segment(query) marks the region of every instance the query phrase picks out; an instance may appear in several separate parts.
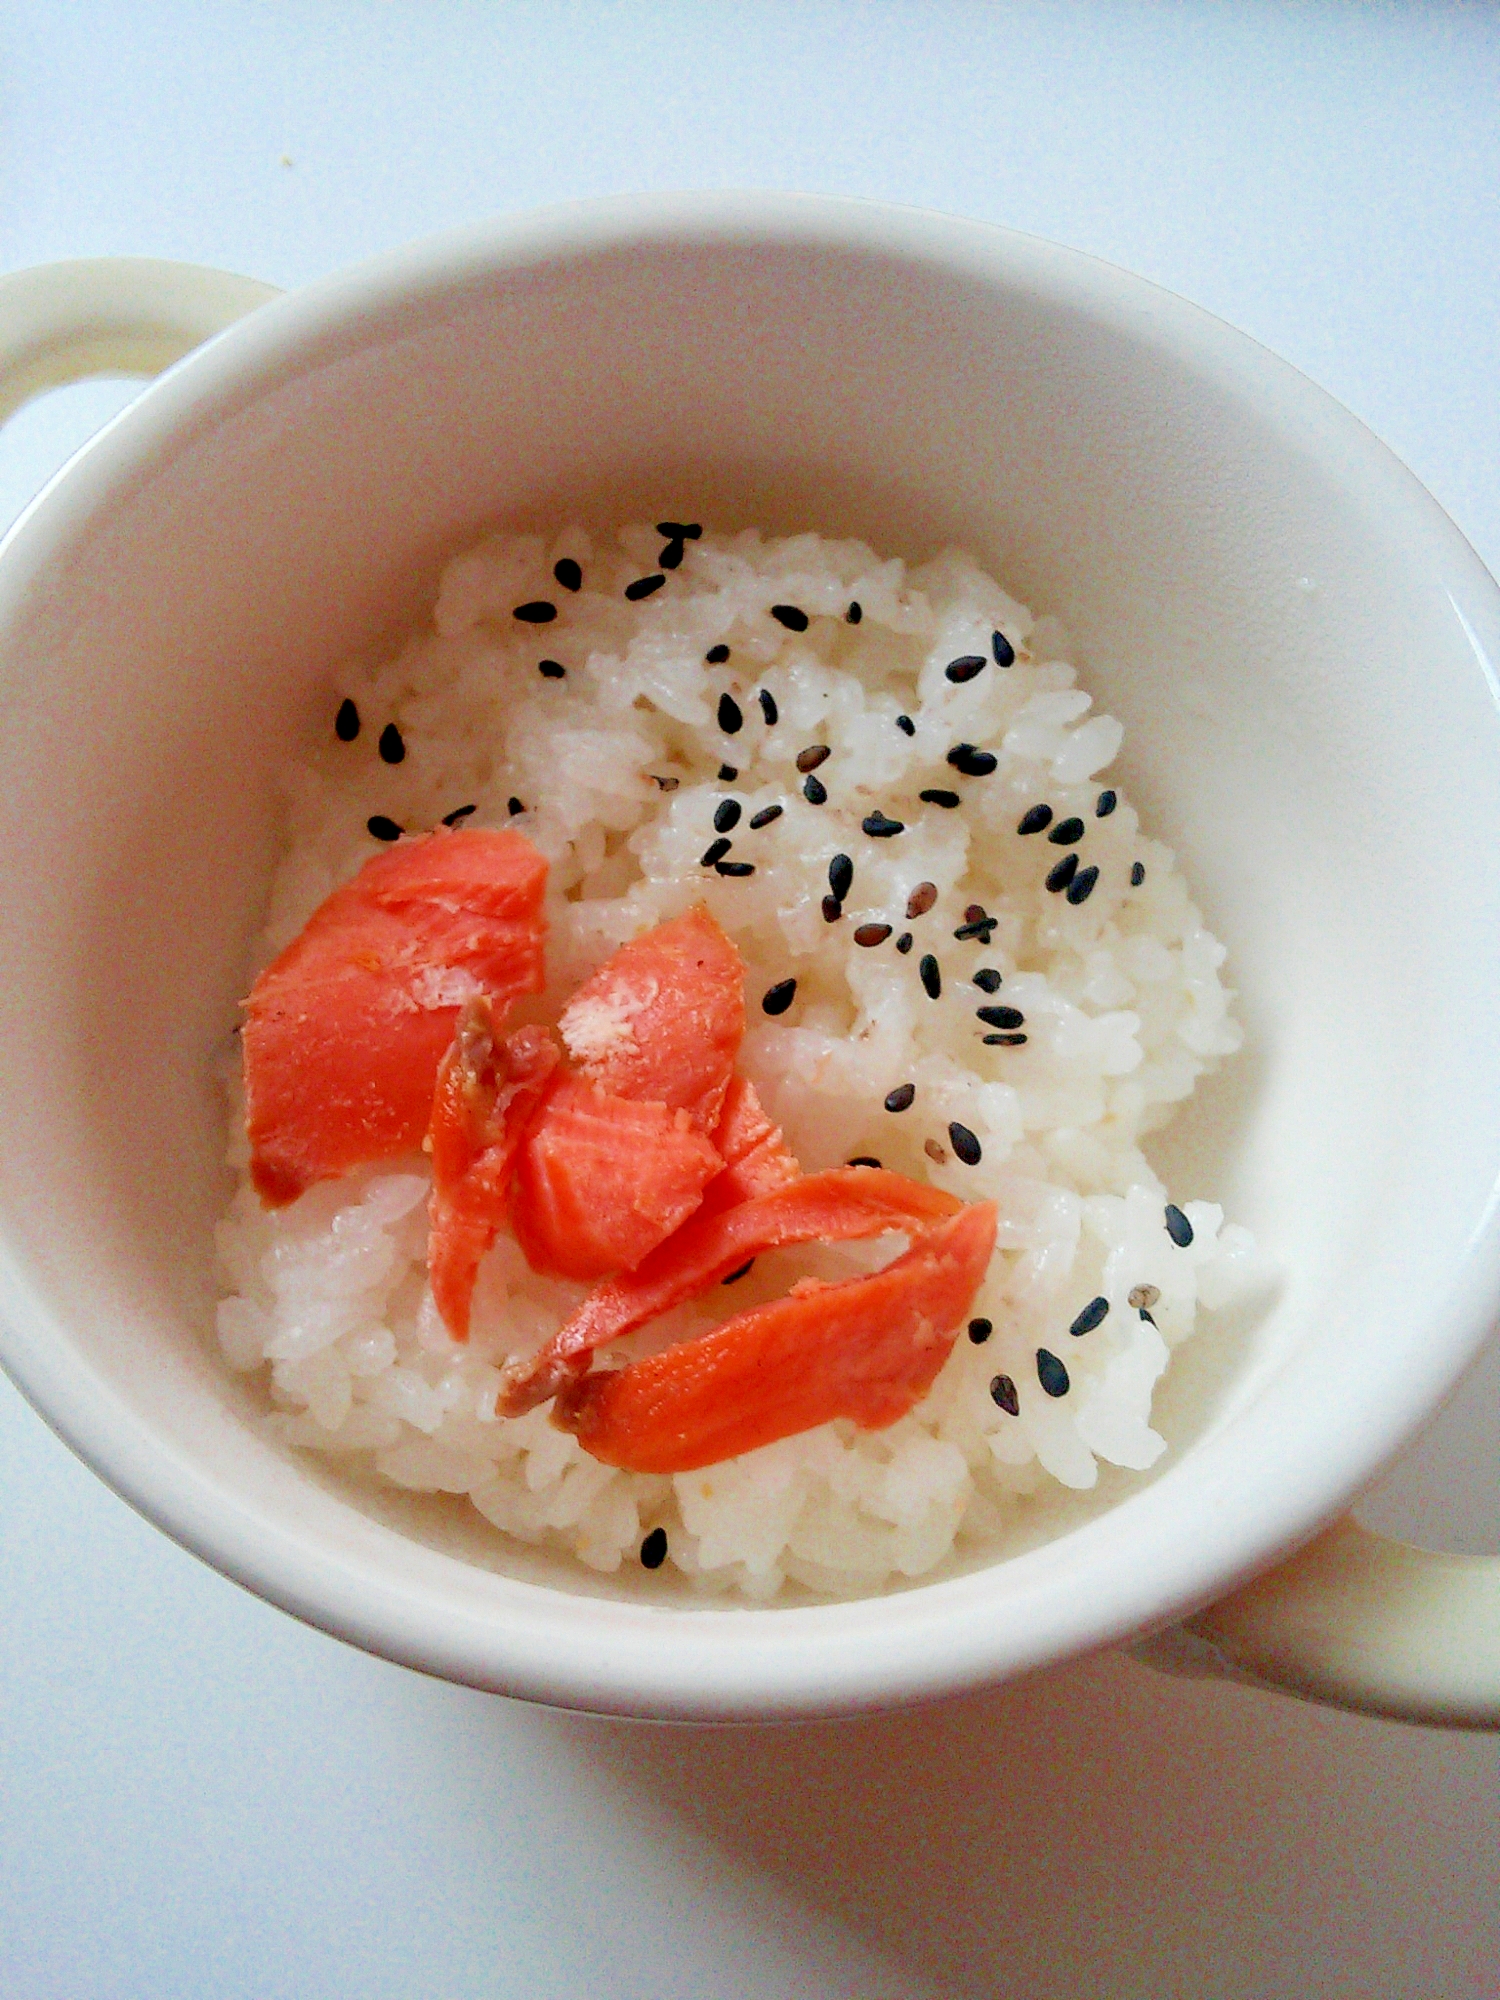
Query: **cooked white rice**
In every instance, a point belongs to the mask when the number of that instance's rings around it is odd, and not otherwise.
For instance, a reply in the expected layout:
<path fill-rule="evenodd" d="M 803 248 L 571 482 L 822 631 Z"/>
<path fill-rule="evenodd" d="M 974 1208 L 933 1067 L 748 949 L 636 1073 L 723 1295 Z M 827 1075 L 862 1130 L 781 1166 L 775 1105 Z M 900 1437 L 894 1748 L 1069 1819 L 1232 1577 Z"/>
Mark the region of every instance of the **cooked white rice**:
<path fill-rule="evenodd" d="M 463 1494 L 502 1533 L 559 1547 L 600 1572 L 636 1563 L 644 1534 L 663 1526 L 671 1564 L 701 1587 L 770 1599 L 788 1579 L 823 1594 L 863 1593 L 997 1543 L 1020 1502 L 1093 1486 L 1101 1463 L 1144 1471 L 1166 1448 L 1151 1424 L 1152 1391 L 1174 1348 L 1256 1277 L 1255 1246 L 1211 1201 L 1181 1199 L 1192 1244 L 1174 1244 L 1141 1141 L 1240 1040 L 1219 975 L 1225 950 L 1205 929 L 1169 850 L 1145 836 L 1125 796 L 1100 818 L 1101 781 L 1123 733 L 1078 687 L 1056 622 L 1034 618 L 957 550 L 913 569 L 851 541 L 703 535 L 655 594 L 629 602 L 625 585 L 657 571 L 661 537 L 642 524 L 601 545 L 582 532 L 489 539 L 446 567 L 431 629 L 376 671 L 346 677 L 362 732 L 288 774 L 289 840 L 273 886 L 260 963 L 287 944 L 321 900 L 379 849 L 365 822 L 380 814 L 415 832 L 472 803 L 471 825 L 517 825 L 549 859 L 549 993 L 514 1018 L 554 1018 L 569 992 L 623 941 L 703 900 L 744 954 L 750 1022 L 740 1062 L 808 1171 L 864 1156 L 1000 1208 L 999 1249 L 971 1311 L 994 1325 L 982 1345 L 962 1335 L 929 1397 L 893 1428 L 870 1434 L 842 1421 L 706 1470 L 670 1477 L 625 1474 L 595 1462 L 540 1409 L 514 1421 L 493 1414 L 501 1361 L 537 1348 L 584 1292 L 534 1274 L 503 1235 L 482 1269 L 470 1345 L 449 1340 L 425 1284 L 426 1169 L 421 1157 L 316 1187 L 286 1211 L 264 1214 L 250 1186 L 238 1100 L 229 1154 L 239 1182 L 218 1240 L 227 1285 L 217 1324 L 226 1361 L 266 1380 L 270 1429 L 289 1446 L 354 1457 L 404 1489 Z M 784 1291 L 798 1273 L 838 1277 L 888 1261 L 900 1240 L 764 1256 L 745 1280 L 626 1344 L 635 1353 Z M 728 879 L 699 864 L 725 797 L 743 807 L 730 858 L 754 862 L 753 876 Z M 1075 850 L 1098 882 L 1081 904 L 1044 886 L 1048 872 Z M 1075 849 L 1016 829 L 1039 803 L 1086 829 Z M 1020 1009 L 1025 1042 L 986 1047 L 983 1003 Z M 853 856 L 854 878 L 841 921 L 824 921 L 830 859 Z M 826 804 L 806 800 L 796 753 L 826 743 Z M 945 759 L 960 741 L 995 752 L 992 775 L 961 777 Z M 957 1119 L 981 1142 L 978 1165 L 955 1159 L 947 1129 Z M 973 903 L 996 919 L 992 940 L 954 938 Z M 795 1005 L 770 1019 L 758 997 L 794 976 Z M 860 824 L 876 808 L 904 822 L 900 836 L 873 840 Z M 540 598 L 558 606 L 554 624 L 519 623 L 513 607 Z M 932 910 L 908 922 L 906 900 L 921 881 L 937 886 Z M 566 556 L 583 566 L 582 591 L 558 588 L 552 566 Z M 861 924 L 890 924 L 895 935 L 872 950 L 852 942 Z M 398 725 L 405 760 L 387 763 L 377 745 L 387 723 Z M 929 951 L 941 966 L 941 997 L 928 998 L 918 968 Z M 1064 1365 L 1065 1393 L 1043 1390 L 1041 1352 Z M 1109 1314 L 1081 1337 L 1069 1326 L 1100 1295 Z M 943 670 L 964 654 L 990 663 L 957 684 Z M 770 616 L 774 604 L 810 614 L 801 633 Z M 1016 648 L 1008 670 L 990 655 L 996 629 Z M 918 800 L 931 787 L 962 795 L 957 809 Z M 886 1095 L 910 1081 L 914 1104 L 891 1114 Z M 725 692 L 744 716 L 732 734 L 720 727 Z M 997 994 L 971 983 L 983 966 L 1003 975 Z M 747 822 L 771 804 L 783 813 L 756 831 Z"/>

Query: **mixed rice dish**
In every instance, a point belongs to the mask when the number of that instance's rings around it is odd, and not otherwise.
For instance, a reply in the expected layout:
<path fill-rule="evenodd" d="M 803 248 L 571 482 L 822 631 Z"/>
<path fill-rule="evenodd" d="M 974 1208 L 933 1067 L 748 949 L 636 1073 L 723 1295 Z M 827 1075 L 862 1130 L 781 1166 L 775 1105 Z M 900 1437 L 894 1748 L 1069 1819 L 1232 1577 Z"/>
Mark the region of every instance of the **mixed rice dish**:
<path fill-rule="evenodd" d="M 1095 1486 L 1101 1464 L 1142 1473 L 1167 1449 L 1151 1421 L 1153 1392 L 1174 1348 L 1260 1281 L 1256 1246 L 1214 1203 L 1162 1186 L 1141 1147 L 1240 1039 L 1211 937 L 1173 860 L 1108 776 L 1123 732 L 1077 685 L 1061 628 L 1018 604 L 958 550 L 911 568 L 854 541 L 713 534 L 687 521 L 495 538 L 447 564 L 430 627 L 377 669 L 346 674 L 318 754 L 287 772 L 288 828 L 231 1078 L 233 1197 L 219 1231 L 218 1341 L 228 1365 L 265 1383 L 269 1432 L 406 1490 L 462 1495 L 499 1531 L 602 1571 L 669 1566 L 704 1592 L 865 1594 L 998 1549 L 1020 1510 Z"/>

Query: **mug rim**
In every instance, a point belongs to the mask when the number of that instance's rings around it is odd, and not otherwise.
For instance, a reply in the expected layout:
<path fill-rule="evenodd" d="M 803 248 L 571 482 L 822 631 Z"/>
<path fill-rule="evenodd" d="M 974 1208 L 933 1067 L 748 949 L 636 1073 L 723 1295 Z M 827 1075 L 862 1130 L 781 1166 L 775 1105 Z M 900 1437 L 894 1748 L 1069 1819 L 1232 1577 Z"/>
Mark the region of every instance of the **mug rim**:
<path fill-rule="evenodd" d="M 625 1604 L 479 1571 L 359 1514 L 362 1531 L 340 1541 L 271 1521 L 164 1442 L 70 1351 L 67 1336 L 0 1235 L 0 1309 L 7 1370 L 47 1423 L 137 1510 L 223 1573 L 336 1637 L 441 1676 L 564 1706 L 646 1716 L 712 1719 L 844 1713 L 968 1689 L 1180 1619 L 1276 1560 L 1333 1517 L 1426 1419 L 1487 1336 L 1500 1279 L 1500 1138 L 1466 1257 L 1445 1300 L 1430 1302 L 1401 1394 L 1340 1382 L 1345 1420 L 1331 1439 L 1321 1397 L 1274 1380 L 1219 1433 L 1243 1438 L 1233 1463 L 1176 1462 L 1171 1482 L 1154 1480 L 1066 1535 L 1074 1548 L 1125 1520 L 1147 1531 L 1150 1566 L 1095 1564 L 1109 1601 L 1048 1597 L 1049 1542 L 982 1568 L 874 1597 L 764 1608 Z M 1321 457 L 1334 450 L 1421 538 L 1493 692 L 1500 684 L 1482 629 L 1500 634 L 1500 591 L 1440 504 L 1361 421 L 1299 371 L 1226 322 L 1134 273 L 1042 238 L 914 207 L 839 197 L 732 190 L 606 197 L 469 223 L 369 257 L 269 303 L 185 357 L 125 409 L 56 474 L 0 542 L 0 624 L 56 549 L 84 530 L 98 507 L 201 424 L 253 401 L 331 342 L 364 346 L 380 319 L 499 274 L 647 243 L 747 243 L 879 252 L 1018 287 L 1143 338 L 1239 390 L 1266 422 L 1291 430 Z M 1210 1544 L 1188 1505 L 1195 1487 L 1223 1508 Z M 1007 1572 L 1007 1630 L 984 1615 L 996 1567 Z M 1247 1446 L 1257 1435 L 1274 1450 L 1253 1478 Z M 477 1577 L 484 1589 L 462 1603 L 458 1579 Z"/>

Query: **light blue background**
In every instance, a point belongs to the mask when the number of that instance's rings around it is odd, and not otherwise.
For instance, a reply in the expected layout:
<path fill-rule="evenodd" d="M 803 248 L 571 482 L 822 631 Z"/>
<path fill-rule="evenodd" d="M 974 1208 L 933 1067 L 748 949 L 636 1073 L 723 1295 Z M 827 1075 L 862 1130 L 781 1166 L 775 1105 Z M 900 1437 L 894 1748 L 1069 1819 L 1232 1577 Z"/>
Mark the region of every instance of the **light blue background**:
<path fill-rule="evenodd" d="M 0 1995 L 6 2000 L 432 2000 L 489 1994 L 555 2000 L 951 1995 L 1492 2000 L 1500 1989 L 1500 1744 L 1337 1716 L 1223 1688 L 1165 1682 L 1109 1657 L 918 1715 L 769 1731 L 640 1730 L 538 1712 L 420 1679 L 303 1629 L 212 1575 L 132 1516 L 0 1385 Z M 105 251 L 188 257 L 290 285 L 401 239 L 474 215 L 625 188 L 752 183 L 864 194 L 958 210 L 1058 238 L 1134 268 L 1223 314 L 1307 370 L 1388 439 L 1500 571 L 1500 13 L 1485 7 L 1066 4 L 479 5 L 477 0 L 11 2 L 0 19 L 0 268 Z M 1453 1547 L 1500 1547 L 1500 1366 L 1494 1350 L 1366 1515 Z M 0 437 L 0 513 L 7 519 L 127 392 L 97 384 L 31 407 Z"/>

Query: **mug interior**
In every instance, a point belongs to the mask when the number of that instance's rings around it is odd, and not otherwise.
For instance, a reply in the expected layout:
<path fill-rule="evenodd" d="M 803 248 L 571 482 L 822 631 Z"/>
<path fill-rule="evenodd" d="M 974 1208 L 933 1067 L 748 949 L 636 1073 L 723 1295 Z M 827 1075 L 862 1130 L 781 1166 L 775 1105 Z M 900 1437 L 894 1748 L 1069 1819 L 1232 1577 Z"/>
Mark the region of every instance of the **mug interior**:
<path fill-rule="evenodd" d="M 974 226 L 850 204 L 614 204 L 420 247 L 263 309 L 157 385 L 83 455 L 13 533 L 0 564 L 6 784 L 0 929 L 0 1163 L 11 1365 L 45 1415 L 136 1502 L 227 1570 L 314 1620 L 419 1666 L 542 1698 L 655 1714 L 813 1712 L 987 1679 L 1170 1616 L 1308 1529 L 1366 1479 L 1469 1358 L 1493 1277 L 1500 1076 L 1492 995 L 1500 968 L 1500 774 L 1494 586 L 1416 483 L 1313 387 L 1201 313 L 1087 259 Z M 352 653 L 387 646 L 429 608 L 442 559 L 485 529 L 642 513 L 860 537 L 913 558 L 957 540 L 1028 604 L 1066 621 L 1085 684 L 1127 727 L 1122 775 L 1150 830 L 1173 844 L 1211 928 L 1226 941 L 1248 1042 L 1159 1148 L 1180 1198 L 1210 1196 L 1251 1227 L 1280 1272 L 1276 1298 L 1254 1323 L 1199 1335 L 1162 1385 L 1170 1457 L 1048 1547 L 869 1604 L 726 1614 L 610 1583 L 503 1539 L 459 1504 L 364 1488 L 271 1448 L 213 1346 L 213 1224 L 228 1189 L 214 1060 L 234 1020 L 277 838 L 274 773 L 326 721 L 333 670 Z"/>

